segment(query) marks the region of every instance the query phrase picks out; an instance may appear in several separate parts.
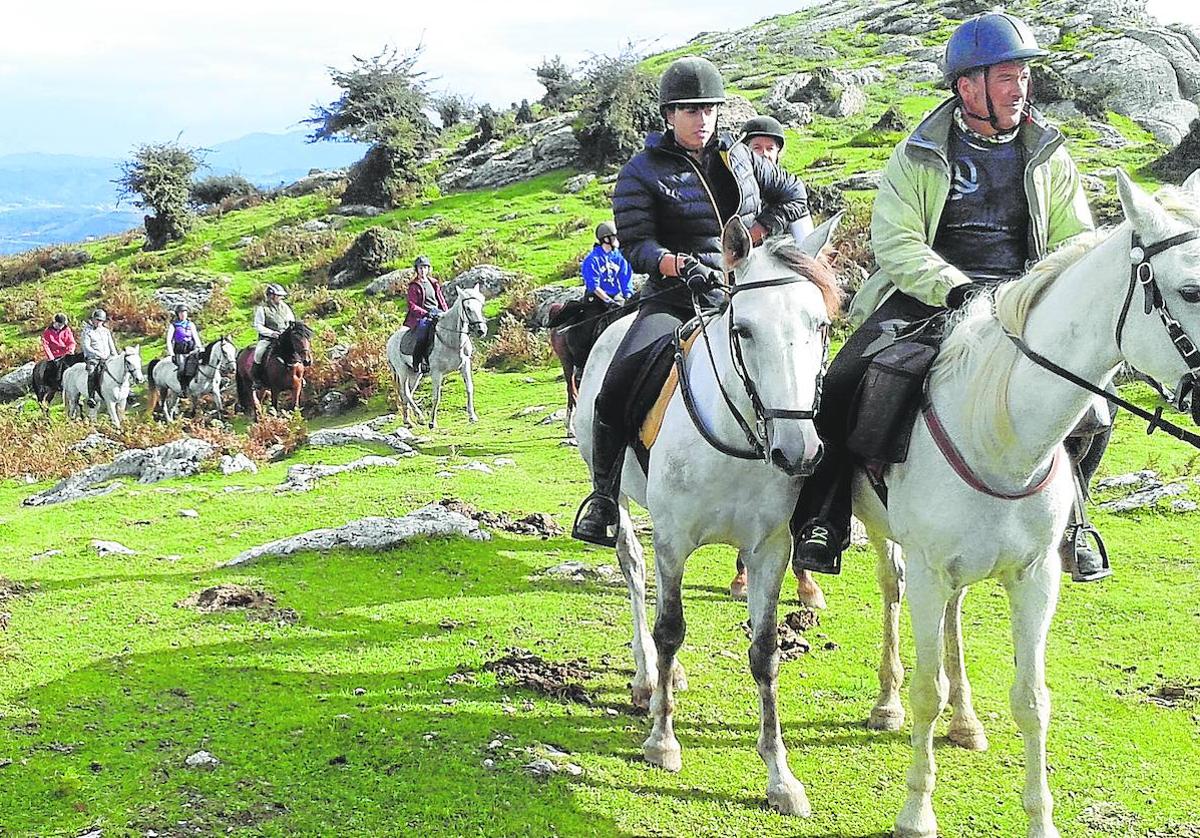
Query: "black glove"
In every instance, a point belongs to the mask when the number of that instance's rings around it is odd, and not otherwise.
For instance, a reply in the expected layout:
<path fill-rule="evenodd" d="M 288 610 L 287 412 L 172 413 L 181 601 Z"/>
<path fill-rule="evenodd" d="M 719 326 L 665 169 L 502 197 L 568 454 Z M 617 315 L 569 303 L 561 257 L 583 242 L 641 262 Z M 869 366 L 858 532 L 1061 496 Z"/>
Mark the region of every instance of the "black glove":
<path fill-rule="evenodd" d="M 946 307 L 951 310 L 957 310 L 967 303 L 973 296 L 989 287 L 987 283 L 975 282 L 971 281 L 957 285 L 951 288 L 946 297 Z"/>
<path fill-rule="evenodd" d="M 693 260 L 684 267 L 681 277 L 692 293 L 703 293 L 718 287 L 724 283 L 724 272 L 708 266 L 698 260 Z"/>

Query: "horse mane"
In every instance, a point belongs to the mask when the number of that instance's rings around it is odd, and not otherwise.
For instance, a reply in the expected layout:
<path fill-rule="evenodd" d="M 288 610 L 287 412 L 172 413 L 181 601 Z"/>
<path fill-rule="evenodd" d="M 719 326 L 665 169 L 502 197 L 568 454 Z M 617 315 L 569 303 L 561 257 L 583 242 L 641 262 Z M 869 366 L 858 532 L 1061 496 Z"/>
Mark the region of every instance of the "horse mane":
<path fill-rule="evenodd" d="M 1009 386 L 1013 370 L 1021 355 L 1007 335 L 1023 333 L 1032 307 L 1055 280 L 1113 233 L 1112 228 L 1080 233 L 1047 256 L 1022 277 L 975 296 L 967 306 L 951 315 L 946 324 L 947 334 L 931 373 L 933 384 L 942 384 L 961 374 L 969 374 L 964 417 L 970 432 L 991 457 L 1000 458 L 1016 439 L 1009 410 Z"/>
<path fill-rule="evenodd" d="M 211 342 L 205 347 L 203 362 L 206 364 L 213 364 L 213 354 L 219 346 L 223 339 L 219 339 Z"/>
<path fill-rule="evenodd" d="M 765 244 L 767 253 L 785 265 L 794 272 L 803 276 L 817 286 L 821 294 L 828 313 L 831 319 L 842 311 L 843 295 L 832 268 L 823 261 L 814 259 L 796 245 L 789 233 L 771 238 Z"/>
<path fill-rule="evenodd" d="M 292 322 L 280 333 L 277 344 L 279 348 L 279 354 L 293 356 L 298 354 L 297 339 L 312 341 L 314 334 L 313 330 L 302 322 L 297 320 Z"/>

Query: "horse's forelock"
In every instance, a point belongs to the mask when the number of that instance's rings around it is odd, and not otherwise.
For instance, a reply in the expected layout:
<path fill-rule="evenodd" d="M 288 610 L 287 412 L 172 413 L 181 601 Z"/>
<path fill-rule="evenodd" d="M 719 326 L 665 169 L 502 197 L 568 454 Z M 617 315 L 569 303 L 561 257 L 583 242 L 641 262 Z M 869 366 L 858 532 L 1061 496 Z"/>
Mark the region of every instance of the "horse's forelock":
<path fill-rule="evenodd" d="M 828 314 L 832 318 L 842 311 L 843 295 L 832 268 L 821 260 L 814 259 L 797 246 L 789 235 L 777 237 L 768 242 L 766 253 L 781 262 L 790 270 L 806 278 L 819 288 Z"/>

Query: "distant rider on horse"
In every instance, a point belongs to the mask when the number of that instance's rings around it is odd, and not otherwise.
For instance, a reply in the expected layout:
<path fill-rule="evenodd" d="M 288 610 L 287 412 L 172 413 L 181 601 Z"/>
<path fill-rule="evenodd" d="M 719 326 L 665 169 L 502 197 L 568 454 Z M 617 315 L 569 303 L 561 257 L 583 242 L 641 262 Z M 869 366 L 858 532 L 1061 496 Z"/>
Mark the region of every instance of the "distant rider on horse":
<path fill-rule="evenodd" d="M 953 33 L 946 47 L 945 78 L 954 95 L 935 110 L 892 153 L 874 204 L 871 227 L 873 249 L 880 268 L 855 295 L 849 318 L 858 328 L 838 353 L 825 378 L 818 426 L 826 451 L 815 473 L 805 481 L 792 524 L 795 537 L 794 562 L 798 568 L 834 574 L 840 569 L 840 554 L 849 541 L 853 463 L 845 445 L 852 400 L 873 355 L 895 338 L 897 324 L 914 323 L 962 306 L 974 293 L 1020 276 L 1055 246 L 1094 226 L 1077 170 L 1064 145 L 1064 136 L 1029 105 L 1030 60 L 1048 55 L 1022 20 L 1004 13 L 988 13 L 966 20 Z M 1062 558 L 1076 581 L 1089 581 L 1109 575 L 1106 561 L 1088 546 L 1076 543 L 1070 527 Z M 1086 486 L 1106 446 L 1111 428 L 1089 441 L 1068 440 L 1081 486 Z M 917 341 L 941 345 L 940 328 L 924 330 Z M 1074 520 L 1078 527 L 1085 521 L 1080 503 Z"/>
<path fill-rule="evenodd" d="M 188 387 L 198 368 L 199 353 L 202 347 L 200 335 L 194 322 L 190 321 L 188 308 L 184 305 L 177 305 L 174 310 L 174 318 L 167 326 L 165 337 L 167 352 L 174 362 L 181 395 L 186 395 Z"/>
<path fill-rule="evenodd" d="M 287 292 L 280 284 L 270 283 L 265 288 L 265 303 L 256 307 L 253 313 L 253 325 L 259 337 L 254 351 L 252 376 L 255 381 L 265 381 L 262 365 L 267 352 L 273 343 L 288 326 L 297 320 L 289 306 L 284 301 Z"/>
<path fill-rule="evenodd" d="M 625 238 L 627 256 L 634 269 L 649 274 L 635 320 L 616 351 L 595 404 L 593 463 L 594 491 L 584 502 L 572 534 L 578 539 L 609 546 L 615 543 L 621 470 L 634 429 L 627 426 L 626 409 L 631 391 L 662 337 L 693 316 L 693 299 L 703 308 L 721 307 L 726 298 L 716 290 L 725 284 L 720 238 L 725 223 L 736 215 L 748 227 L 754 244 L 808 216 L 807 191 L 799 180 L 717 130 L 718 111 L 725 98 L 723 81 L 715 65 L 701 57 L 684 57 L 670 63 L 659 81 L 659 106 L 668 131 L 648 135 L 644 149 L 620 170 L 613 197 L 616 226 Z"/>
<path fill-rule="evenodd" d="M 75 336 L 69 325 L 67 316 L 63 312 L 54 316 L 53 320 L 42 333 L 41 344 L 44 354 L 48 360 L 55 360 L 76 353 L 77 349 Z"/>
<path fill-rule="evenodd" d="M 88 392 L 87 407 L 96 408 L 106 361 L 119 353 L 114 338 L 107 326 L 108 317 L 104 310 L 97 308 L 85 325 L 82 337 L 83 351 L 88 378 Z"/>
<path fill-rule="evenodd" d="M 604 221 L 596 229 L 596 243 L 591 251 L 583 260 L 580 268 L 585 288 L 585 297 L 593 297 L 608 306 L 616 306 L 622 304 L 632 296 L 632 270 L 628 262 L 619 250 L 620 244 L 616 228 L 611 222 Z"/>
<path fill-rule="evenodd" d="M 429 372 L 429 360 L 437 319 L 448 310 L 440 283 L 432 276 L 431 260 L 423 255 L 416 258 L 414 265 L 415 274 L 407 289 L 407 313 L 404 326 L 416 330 L 416 346 L 413 356 L 414 363 L 420 372 Z"/>

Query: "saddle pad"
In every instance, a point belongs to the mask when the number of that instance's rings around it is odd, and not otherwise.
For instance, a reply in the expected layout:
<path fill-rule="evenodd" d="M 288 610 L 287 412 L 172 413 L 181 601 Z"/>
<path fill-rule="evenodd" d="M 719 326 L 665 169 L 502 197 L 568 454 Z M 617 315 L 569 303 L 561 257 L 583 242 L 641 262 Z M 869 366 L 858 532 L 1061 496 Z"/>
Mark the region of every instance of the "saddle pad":
<path fill-rule="evenodd" d="M 861 460 L 888 463 L 900 463 L 906 460 L 913 424 L 919 408 L 925 380 L 937 354 L 937 347 L 925 343 L 904 341 L 893 344 L 874 356 L 861 381 L 852 406 L 847 448 Z"/>
<path fill-rule="evenodd" d="M 659 391 L 657 398 L 652 405 L 640 425 L 639 439 L 647 451 L 651 448 L 658 436 L 666 410 L 678 386 L 678 370 L 676 365 L 672 363 L 666 378 Z M 697 330 L 683 340 L 682 348 L 685 359 L 701 331 Z"/>
<path fill-rule="evenodd" d="M 410 328 L 401 338 L 399 348 L 401 353 L 412 356 L 416 350 L 418 328 Z"/>

